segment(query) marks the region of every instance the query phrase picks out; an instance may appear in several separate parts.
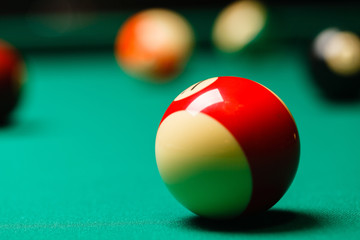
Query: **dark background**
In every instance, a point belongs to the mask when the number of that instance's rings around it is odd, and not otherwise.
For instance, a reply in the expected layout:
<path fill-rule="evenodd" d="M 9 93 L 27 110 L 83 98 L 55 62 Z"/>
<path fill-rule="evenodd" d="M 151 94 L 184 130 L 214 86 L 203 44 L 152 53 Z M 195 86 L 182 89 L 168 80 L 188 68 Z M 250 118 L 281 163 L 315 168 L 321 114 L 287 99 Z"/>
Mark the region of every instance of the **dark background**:
<path fill-rule="evenodd" d="M 98 0 L 78 0 L 74 1 L 66 0 L 56 0 L 52 1 L 42 0 L 35 0 L 31 1 L 4 1 L 1 3 L 0 12 L 2 14 L 25 14 L 31 12 L 41 13 L 58 12 L 66 11 L 70 7 L 72 10 L 84 12 L 95 11 L 117 11 L 148 8 L 153 7 L 182 8 L 204 8 L 223 7 L 232 2 L 235 2 L 232 0 L 224 0 L 220 1 L 214 0 L 185 0 L 179 1 L 157 0 Z M 313 1 L 309 0 L 281 1 L 273 0 L 261 1 L 269 6 L 275 6 L 279 5 L 292 6 L 313 5 L 322 6 L 339 6 L 354 7 L 354 5 L 360 6 L 359 1 L 350 0 L 334 1 L 321 1 L 317 0 Z"/>
<path fill-rule="evenodd" d="M 159 7 L 173 10 L 184 16 L 192 26 L 196 36 L 197 46 L 211 46 L 211 34 L 214 21 L 218 15 L 232 0 L 217 1 L 213 0 L 187 0 L 179 1 L 157 0 L 148 1 L 144 0 L 79 0 L 75 1 L 65 0 L 34 0 L 32 1 L 3 1 L 0 6 L 0 38 L 11 43 L 21 50 L 51 51 L 56 50 L 84 50 L 112 49 L 117 32 L 125 20 L 140 10 Z M 278 44 L 285 42 L 308 45 L 320 31 L 326 28 L 333 27 L 360 33 L 360 22 L 359 18 L 360 6 L 360 1 L 329 1 L 325 3 L 321 1 L 269 1 L 263 1 L 268 11 L 268 19 L 266 37 L 262 37 L 264 43 L 276 42 Z"/>

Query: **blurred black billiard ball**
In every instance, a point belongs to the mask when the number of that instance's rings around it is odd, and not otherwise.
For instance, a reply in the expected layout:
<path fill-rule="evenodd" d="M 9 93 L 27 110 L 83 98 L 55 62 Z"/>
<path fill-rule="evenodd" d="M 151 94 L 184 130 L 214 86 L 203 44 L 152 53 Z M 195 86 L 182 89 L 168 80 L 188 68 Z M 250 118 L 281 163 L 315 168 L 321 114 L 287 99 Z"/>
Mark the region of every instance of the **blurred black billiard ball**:
<path fill-rule="evenodd" d="M 354 33 L 346 31 L 341 31 L 332 27 L 321 32 L 315 39 L 312 45 L 311 54 L 311 60 L 310 60 L 313 79 L 323 93 L 330 98 L 357 98 L 360 94 L 360 38 Z"/>
<path fill-rule="evenodd" d="M 16 107 L 18 103 L 21 94 L 21 90 L 23 85 L 24 79 L 25 65 L 22 57 L 16 49 L 8 43 L 0 39 L 0 123 L 8 120 L 10 114 Z"/>

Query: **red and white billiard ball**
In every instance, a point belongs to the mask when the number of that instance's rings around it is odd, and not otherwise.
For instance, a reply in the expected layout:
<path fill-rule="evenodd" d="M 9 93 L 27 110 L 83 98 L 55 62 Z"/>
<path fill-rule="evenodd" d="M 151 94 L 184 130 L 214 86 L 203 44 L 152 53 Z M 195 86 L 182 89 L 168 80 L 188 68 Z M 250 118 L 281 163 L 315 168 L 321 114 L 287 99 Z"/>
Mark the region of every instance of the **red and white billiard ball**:
<path fill-rule="evenodd" d="M 9 114 L 14 110 L 18 103 L 24 79 L 25 65 L 22 58 L 16 49 L 8 43 L 0 39 L 0 119 L 1 121 L 9 117 Z"/>
<path fill-rule="evenodd" d="M 193 31 L 189 23 L 180 15 L 172 11 L 164 9 L 149 9 L 138 13 L 131 17 L 123 24 L 118 33 L 115 43 L 115 55 L 119 64 L 126 73 L 139 78 L 156 82 L 168 81 L 178 75 L 184 68 L 192 52 L 194 41 L 194 36 Z"/>
<path fill-rule="evenodd" d="M 300 145 L 298 131 L 292 115 L 280 98 L 267 88 L 262 85 L 247 79 L 236 77 L 215 77 L 195 84 L 184 91 L 174 99 L 166 111 L 160 123 L 157 134 L 155 147 L 156 159 L 159 172 L 168 189 L 180 203 L 194 213 L 204 217 L 218 219 L 234 218 L 244 214 L 252 214 L 264 211 L 273 206 L 284 194 L 292 182 L 298 167 L 300 151 Z"/>

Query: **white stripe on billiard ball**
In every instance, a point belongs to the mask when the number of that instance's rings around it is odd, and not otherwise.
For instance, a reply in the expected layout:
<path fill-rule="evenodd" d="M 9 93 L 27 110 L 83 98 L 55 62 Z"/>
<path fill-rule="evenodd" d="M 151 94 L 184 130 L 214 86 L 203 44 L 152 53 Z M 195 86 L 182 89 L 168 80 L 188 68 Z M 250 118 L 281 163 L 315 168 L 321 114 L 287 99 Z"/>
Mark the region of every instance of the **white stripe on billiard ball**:
<path fill-rule="evenodd" d="M 187 208 L 193 212 L 199 215 L 211 218 L 230 218 L 240 215 L 247 207 L 251 197 L 252 191 L 252 178 L 250 168 L 245 155 L 241 147 L 232 134 L 220 123 L 206 114 L 200 113 L 193 115 L 187 111 L 179 111 L 170 115 L 163 121 L 158 130 L 155 147 L 156 157 L 158 168 L 161 176 L 166 185 L 175 198 Z"/>

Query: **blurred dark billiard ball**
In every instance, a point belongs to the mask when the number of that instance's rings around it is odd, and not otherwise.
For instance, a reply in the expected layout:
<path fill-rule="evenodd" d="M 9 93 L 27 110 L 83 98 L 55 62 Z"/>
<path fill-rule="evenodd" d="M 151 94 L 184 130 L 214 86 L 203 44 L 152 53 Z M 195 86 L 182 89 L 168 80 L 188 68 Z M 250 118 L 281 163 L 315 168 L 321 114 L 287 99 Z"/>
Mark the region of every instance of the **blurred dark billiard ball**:
<path fill-rule="evenodd" d="M 337 29 L 330 28 L 321 32 L 314 40 L 311 51 L 311 67 L 313 79 L 320 89 L 327 97 L 334 98 L 357 98 L 360 94 L 360 38 L 354 33 L 345 31 L 341 31 Z"/>
<path fill-rule="evenodd" d="M 11 112 L 14 110 L 18 103 L 24 79 L 25 65 L 21 56 L 15 48 L 8 43 L 0 39 L 0 121 L 3 122 L 7 120 Z"/>

